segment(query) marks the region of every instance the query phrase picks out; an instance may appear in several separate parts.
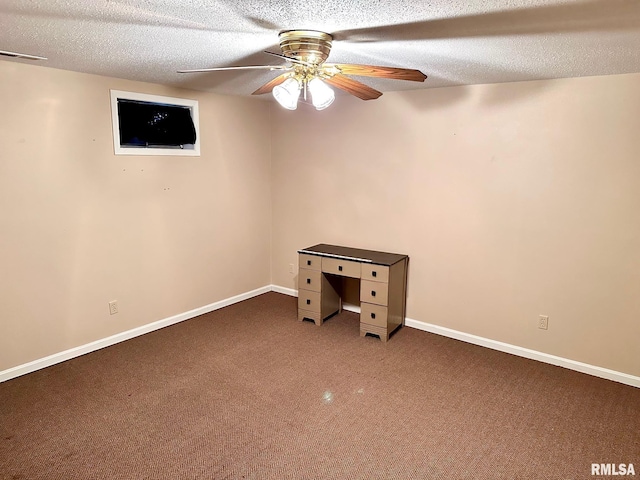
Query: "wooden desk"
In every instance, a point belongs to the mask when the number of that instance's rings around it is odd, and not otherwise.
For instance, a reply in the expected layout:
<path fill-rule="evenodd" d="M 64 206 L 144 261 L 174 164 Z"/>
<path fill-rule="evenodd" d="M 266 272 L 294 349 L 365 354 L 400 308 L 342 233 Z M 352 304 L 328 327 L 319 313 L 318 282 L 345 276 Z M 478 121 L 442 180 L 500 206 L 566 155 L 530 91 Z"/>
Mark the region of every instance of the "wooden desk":
<path fill-rule="evenodd" d="M 299 250 L 298 303 L 298 320 L 311 319 L 319 326 L 329 317 L 342 310 L 341 290 L 342 277 L 352 277 L 360 280 L 360 335 L 364 336 L 368 333 L 378 335 L 383 342 L 387 341 L 392 332 L 404 324 L 406 304 L 406 287 L 408 256 L 404 255 L 323 244 Z"/>

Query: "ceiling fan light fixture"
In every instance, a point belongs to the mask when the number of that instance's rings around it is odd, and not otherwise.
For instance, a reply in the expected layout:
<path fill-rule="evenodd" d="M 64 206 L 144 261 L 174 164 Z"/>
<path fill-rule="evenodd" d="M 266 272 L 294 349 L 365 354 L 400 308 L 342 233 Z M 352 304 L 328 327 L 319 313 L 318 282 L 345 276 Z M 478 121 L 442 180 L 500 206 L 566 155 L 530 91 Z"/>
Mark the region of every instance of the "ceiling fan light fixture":
<path fill-rule="evenodd" d="M 291 110 L 296 110 L 301 87 L 300 83 L 294 78 L 289 78 L 280 85 L 273 88 L 272 94 L 278 103 L 285 108 Z"/>
<path fill-rule="evenodd" d="M 312 97 L 312 103 L 317 110 L 323 110 L 332 104 L 335 98 L 335 93 L 328 85 L 319 78 L 316 77 L 308 82 L 308 87 Z"/>

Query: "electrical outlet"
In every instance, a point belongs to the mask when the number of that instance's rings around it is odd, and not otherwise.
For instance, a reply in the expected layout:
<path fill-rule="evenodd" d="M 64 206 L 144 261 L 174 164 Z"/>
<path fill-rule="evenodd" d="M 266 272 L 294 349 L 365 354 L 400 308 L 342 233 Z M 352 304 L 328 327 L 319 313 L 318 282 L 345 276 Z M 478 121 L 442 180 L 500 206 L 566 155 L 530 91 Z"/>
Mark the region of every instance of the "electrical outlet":
<path fill-rule="evenodd" d="M 113 300 L 115 301 L 110 301 L 108 305 L 109 305 L 109 309 L 110 315 L 113 315 L 118 313 L 118 306 L 117 301 Z"/>
<path fill-rule="evenodd" d="M 295 265 L 293 264 L 289 264 L 289 273 L 294 274 L 295 274 Z"/>
<path fill-rule="evenodd" d="M 540 315 L 539 317 L 539 321 L 538 328 L 541 329 L 547 330 L 548 328 L 549 317 L 545 315 Z"/>

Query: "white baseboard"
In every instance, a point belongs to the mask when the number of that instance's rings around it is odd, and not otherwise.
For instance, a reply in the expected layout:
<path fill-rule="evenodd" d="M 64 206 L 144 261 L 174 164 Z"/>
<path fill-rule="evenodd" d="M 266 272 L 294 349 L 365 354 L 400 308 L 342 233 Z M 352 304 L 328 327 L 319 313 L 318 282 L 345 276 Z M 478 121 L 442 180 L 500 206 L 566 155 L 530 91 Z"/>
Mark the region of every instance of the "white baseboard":
<path fill-rule="evenodd" d="M 569 369 L 640 388 L 640 377 L 635 376 L 620 372 L 537 351 L 478 336 L 431 324 L 407 318 L 405 322 L 406 326 L 429 332 L 507 353 L 526 358 L 535 360 Z"/>
<path fill-rule="evenodd" d="M 296 297 L 298 296 L 298 292 L 297 290 L 284 287 L 276 285 L 271 285 L 271 290 L 275 292 L 291 296 Z"/>
<path fill-rule="evenodd" d="M 344 310 L 360 314 L 361 312 L 361 308 L 360 306 L 346 303 L 343 303 L 342 307 L 343 309 Z"/>
<path fill-rule="evenodd" d="M 161 320 L 148 324 L 99 340 L 30 362 L 0 372 L 0 383 L 25 374 L 95 351 L 147 333 L 184 321 L 265 293 L 272 291 L 273 286 L 269 285 L 247 292 Z"/>
<path fill-rule="evenodd" d="M 198 316 L 271 291 L 295 297 L 299 296 L 297 290 L 274 285 L 269 285 L 161 320 L 96 341 L 5 370 L 0 372 L 0 383 L 5 381 L 109 346 Z M 635 376 L 532 350 L 416 320 L 407 318 L 404 322 L 406 326 L 526 358 L 558 366 L 640 388 L 640 377 Z M 342 309 L 360 314 L 360 306 L 344 304 Z"/>
<path fill-rule="evenodd" d="M 406 326 L 451 338 L 522 357 L 558 366 L 640 388 L 640 377 L 572 360 L 525 348 L 478 336 L 412 319 L 406 318 L 404 322 Z M 273 291 L 297 297 L 297 290 L 272 285 Z M 343 309 L 351 312 L 360 313 L 360 307 L 355 305 L 343 304 Z"/>

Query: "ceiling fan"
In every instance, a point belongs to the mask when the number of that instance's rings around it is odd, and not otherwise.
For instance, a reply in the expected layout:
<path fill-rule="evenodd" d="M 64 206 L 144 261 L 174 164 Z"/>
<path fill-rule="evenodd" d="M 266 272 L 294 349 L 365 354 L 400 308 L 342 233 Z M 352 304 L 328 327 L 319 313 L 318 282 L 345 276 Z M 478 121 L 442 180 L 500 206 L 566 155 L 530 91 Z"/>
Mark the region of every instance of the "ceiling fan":
<path fill-rule="evenodd" d="M 325 63 L 330 53 L 333 38 L 330 34 L 313 30 L 289 30 L 280 32 L 279 37 L 282 54 L 266 51 L 264 53 L 285 59 L 290 63 L 286 65 L 267 65 L 237 66 L 187 70 L 179 70 L 178 73 L 187 73 L 250 69 L 280 70 L 282 73 L 256 90 L 252 95 L 259 95 L 271 92 L 277 101 L 284 107 L 291 110 L 296 110 L 300 95 L 306 102 L 309 93 L 311 97 L 311 102 L 316 109 L 321 110 L 329 106 L 334 101 L 335 93 L 328 85 L 338 88 L 363 100 L 375 99 L 381 96 L 381 92 L 347 76 L 353 75 L 422 82 L 428 77 L 418 70 L 401 68 L 351 64 L 333 64 Z"/>
<path fill-rule="evenodd" d="M 47 58 L 45 57 L 27 54 L 8 51 L 0 50 L 0 56 L 4 56 L 14 58 L 24 59 L 31 60 L 47 60 Z"/>

